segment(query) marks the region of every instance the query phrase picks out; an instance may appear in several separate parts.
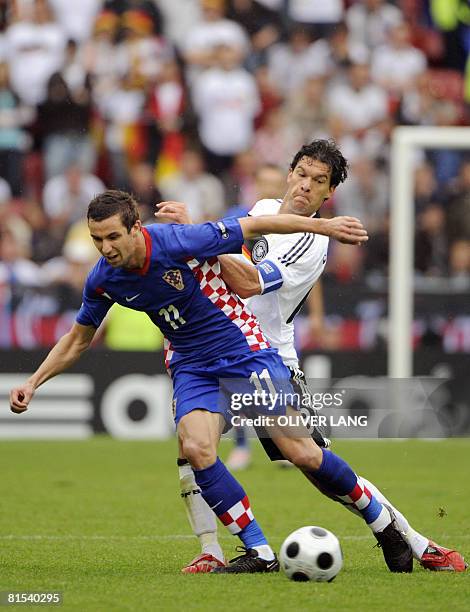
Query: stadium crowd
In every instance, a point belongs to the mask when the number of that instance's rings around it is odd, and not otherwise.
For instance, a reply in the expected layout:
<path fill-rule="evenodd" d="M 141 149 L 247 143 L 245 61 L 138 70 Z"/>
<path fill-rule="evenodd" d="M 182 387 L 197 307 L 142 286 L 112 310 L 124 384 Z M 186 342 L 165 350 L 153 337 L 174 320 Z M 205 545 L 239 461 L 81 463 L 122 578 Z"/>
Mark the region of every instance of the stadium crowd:
<path fill-rule="evenodd" d="M 271 164 L 287 169 L 292 156 L 302 143 L 321 137 L 334 137 L 350 162 L 350 177 L 321 211 L 323 215 L 344 214 L 360 216 L 372 236 L 367 249 L 349 249 L 338 244 L 331 245 L 328 267 L 330 275 L 342 282 L 388 272 L 389 167 L 390 137 L 395 125 L 467 125 L 470 91 L 465 72 L 470 48 L 470 10 L 462 0 L 101 0 L 0 0 L 0 318 L 16 307 L 15 296 L 25 309 L 53 309 L 52 299 L 78 301 L 83 280 L 96 255 L 83 218 L 90 197 L 107 187 L 130 190 L 140 203 L 143 221 L 151 221 L 155 202 L 165 199 L 185 201 L 196 223 L 228 214 L 243 215 L 255 201 L 255 174 L 260 165 Z M 425 277 L 469 278 L 470 274 L 470 156 L 452 151 L 435 150 L 421 153 L 415 159 L 416 227 L 416 274 Z M 6 326 L 0 326 L 0 346 L 11 344 Z M 31 289 L 34 303 L 23 298 Z"/>

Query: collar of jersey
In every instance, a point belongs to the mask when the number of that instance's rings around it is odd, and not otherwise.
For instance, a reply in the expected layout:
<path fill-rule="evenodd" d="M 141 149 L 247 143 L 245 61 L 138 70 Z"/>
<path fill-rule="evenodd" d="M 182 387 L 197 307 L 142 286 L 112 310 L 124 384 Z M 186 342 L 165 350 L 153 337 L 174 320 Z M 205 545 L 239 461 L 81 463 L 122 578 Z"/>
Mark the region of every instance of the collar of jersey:
<path fill-rule="evenodd" d="M 141 276 L 146 275 L 149 269 L 151 260 L 152 248 L 152 242 L 151 237 L 148 231 L 145 227 L 142 227 L 142 232 L 144 237 L 146 249 L 146 255 L 143 267 L 139 268 L 129 269 L 128 272 L 137 274 Z"/>

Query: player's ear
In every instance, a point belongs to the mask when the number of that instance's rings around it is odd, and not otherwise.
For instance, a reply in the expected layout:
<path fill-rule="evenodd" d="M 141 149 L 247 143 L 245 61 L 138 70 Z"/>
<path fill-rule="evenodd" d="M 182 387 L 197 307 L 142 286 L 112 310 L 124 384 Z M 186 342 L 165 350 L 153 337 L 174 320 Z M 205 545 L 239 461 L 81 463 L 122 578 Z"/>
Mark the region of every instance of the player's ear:
<path fill-rule="evenodd" d="M 131 229 L 131 231 L 130 233 L 134 235 L 141 231 L 142 227 L 142 223 L 140 219 L 138 219 L 134 224 Z"/>
<path fill-rule="evenodd" d="M 330 185 L 328 193 L 328 195 L 325 199 L 325 201 L 332 197 L 333 193 L 335 192 L 336 186 L 334 186 Z"/>

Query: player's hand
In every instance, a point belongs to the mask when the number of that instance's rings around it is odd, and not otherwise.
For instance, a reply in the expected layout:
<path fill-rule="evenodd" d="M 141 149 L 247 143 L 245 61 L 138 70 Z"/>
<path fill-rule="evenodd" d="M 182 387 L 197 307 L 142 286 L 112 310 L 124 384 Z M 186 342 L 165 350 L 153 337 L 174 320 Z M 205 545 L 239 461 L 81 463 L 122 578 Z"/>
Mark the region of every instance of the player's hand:
<path fill-rule="evenodd" d="M 326 220 L 328 235 L 332 238 L 340 242 L 345 244 L 360 245 L 368 241 L 368 235 L 361 221 L 355 217 L 343 216 L 339 216 Z"/>
<path fill-rule="evenodd" d="M 181 202 L 171 201 L 163 201 L 156 205 L 157 211 L 153 214 L 157 219 L 166 222 L 182 224 L 193 224 L 185 204 Z"/>
<path fill-rule="evenodd" d="M 34 394 L 35 389 L 30 383 L 26 383 L 21 386 L 11 390 L 10 395 L 10 407 L 11 411 L 17 414 L 20 414 L 26 411 L 31 400 Z"/>

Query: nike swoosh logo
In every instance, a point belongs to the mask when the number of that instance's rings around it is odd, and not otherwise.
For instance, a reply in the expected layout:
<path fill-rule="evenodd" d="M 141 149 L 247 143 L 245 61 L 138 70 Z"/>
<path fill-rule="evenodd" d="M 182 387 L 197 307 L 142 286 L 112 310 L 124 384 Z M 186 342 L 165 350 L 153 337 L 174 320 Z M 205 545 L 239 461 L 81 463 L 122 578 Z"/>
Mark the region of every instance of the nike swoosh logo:
<path fill-rule="evenodd" d="M 129 298 L 130 297 L 126 297 L 126 302 L 131 302 L 135 300 L 135 299 L 141 295 L 141 293 L 137 294 L 136 295 Z"/>
<path fill-rule="evenodd" d="M 219 506 L 223 501 L 223 500 L 219 501 L 218 503 L 211 507 L 212 511 L 213 510 Z"/>

